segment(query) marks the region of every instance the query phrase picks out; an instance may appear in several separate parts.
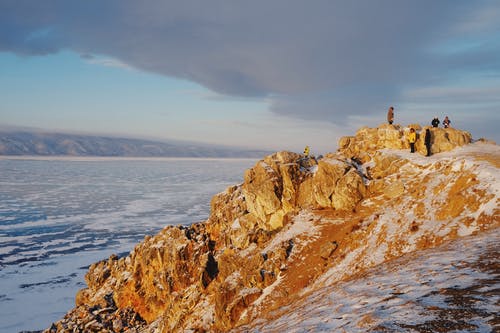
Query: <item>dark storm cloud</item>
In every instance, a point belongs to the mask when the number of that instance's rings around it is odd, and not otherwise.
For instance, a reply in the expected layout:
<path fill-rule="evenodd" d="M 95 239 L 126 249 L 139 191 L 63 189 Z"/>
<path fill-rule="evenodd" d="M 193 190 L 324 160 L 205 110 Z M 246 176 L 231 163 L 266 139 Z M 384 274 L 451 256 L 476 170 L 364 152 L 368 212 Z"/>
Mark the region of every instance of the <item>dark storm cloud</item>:
<path fill-rule="evenodd" d="M 2 0 L 0 4 L 0 50 L 30 55 L 45 54 L 69 48 L 87 57 L 96 54 L 112 56 L 129 65 L 143 70 L 195 81 L 223 95 L 270 97 L 273 112 L 299 117 L 342 122 L 348 114 L 369 114 L 397 100 L 403 87 L 433 85 L 446 80 L 453 71 L 493 70 L 498 73 L 499 43 L 486 38 L 483 44 L 449 53 L 445 41 L 460 41 L 460 34 L 465 35 L 464 43 L 485 31 L 491 35 L 499 30 L 494 18 L 488 18 L 489 26 L 485 28 L 478 15 L 500 7 L 493 2 L 419 0 L 415 1 L 386 0 L 372 1 L 268 1 L 49 1 Z"/>

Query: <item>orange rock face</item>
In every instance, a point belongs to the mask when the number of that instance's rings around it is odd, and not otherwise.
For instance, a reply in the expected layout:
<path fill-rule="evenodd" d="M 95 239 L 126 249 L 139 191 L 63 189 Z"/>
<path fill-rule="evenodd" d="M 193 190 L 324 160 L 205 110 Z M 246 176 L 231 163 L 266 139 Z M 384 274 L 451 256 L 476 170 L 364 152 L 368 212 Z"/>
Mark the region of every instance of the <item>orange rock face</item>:
<path fill-rule="evenodd" d="M 64 331 L 64 325 L 87 325 L 94 312 L 109 308 L 108 325 L 102 324 L 102 332 L 125 332 L 124 323 L 140 323 L 144 332 L 226 331 L 244 324 L 249 325 L 254 319 L 269 317 L 282 306 L 302 297 L 304 291 L 341 280 L 408 252 L 438 245 L 447 240 L 500 226 L 498 189 L 500 148 L 494 144 L 478 143 L 462 153 L 437 155 L 430 158 L 400 150 L 405 149 L 404 130 L 397 126 L 385 125 L 377 129 L 362 128 L 355 136 L 341 139 L 338 152 L 316 159 L 289 152 L 280 152 L 266 157 L 245 173 L 243 184 L 233 186 L 212 198 L 209 220 L 186 227 L 167 227 L 153 237 L 147 237 L 125 258 L 112 257 L 91 266 L 86 276 L 87 287 L 77 294 L 76 307 L 67 317 L 53 326 L 53 331 Z M 454 129 L 435 129 L 435 152 L 447 151 L 470 142 L 470 135 Z M 113 325 L 125 312 L 131 321 L 119 321 Z"/>

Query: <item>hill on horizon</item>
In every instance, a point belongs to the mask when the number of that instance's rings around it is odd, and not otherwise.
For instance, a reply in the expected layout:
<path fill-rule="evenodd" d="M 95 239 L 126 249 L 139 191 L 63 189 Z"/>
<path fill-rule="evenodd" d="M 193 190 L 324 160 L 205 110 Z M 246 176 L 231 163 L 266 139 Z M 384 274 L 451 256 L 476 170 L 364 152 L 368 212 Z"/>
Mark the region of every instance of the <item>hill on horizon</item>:
<path fill-rule="evenodd" d="M 24 156 L 28 155 L 41 156 L 78 156 L 127 157 L 229 157 L 237 158 L 242 157 L 256 158 L 268 153 L 268 151 L 244 148 L 233 147 L 178 141 L 159 141 L 142 139 L 93 135 L 87 135 L 16 130 L 0 130 L 0 155 L 15 156 Z"/>

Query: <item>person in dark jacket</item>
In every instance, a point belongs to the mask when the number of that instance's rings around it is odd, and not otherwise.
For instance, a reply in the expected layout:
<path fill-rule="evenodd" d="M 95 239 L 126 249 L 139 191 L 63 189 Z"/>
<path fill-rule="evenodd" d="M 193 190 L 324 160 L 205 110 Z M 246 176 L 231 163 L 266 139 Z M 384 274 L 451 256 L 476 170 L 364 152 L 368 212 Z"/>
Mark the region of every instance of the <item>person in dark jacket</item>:
<path fill-rule="evenodd" d="M 432 126 L 436 128 L 439 126 L 440 122 L 437 116 L 435 116 L 433 120 L 431 122 Z"/>
<path fill-rule="evenodd" d="M 427 155 L 425 156 L 430 156 L 431 154 L 431 133 L 429 128 L 427 128 L 425 132 L 425 144 L 427 152 Z"/>
<path fill-rule="evenodd" d="M 451 122 L 449 118 L 447 117 L 449 116 L 445 116 L 445 117 L 442 123 L 443 123 L 443 127 L 446 128 L 452 127 L 451 126 Z"/>

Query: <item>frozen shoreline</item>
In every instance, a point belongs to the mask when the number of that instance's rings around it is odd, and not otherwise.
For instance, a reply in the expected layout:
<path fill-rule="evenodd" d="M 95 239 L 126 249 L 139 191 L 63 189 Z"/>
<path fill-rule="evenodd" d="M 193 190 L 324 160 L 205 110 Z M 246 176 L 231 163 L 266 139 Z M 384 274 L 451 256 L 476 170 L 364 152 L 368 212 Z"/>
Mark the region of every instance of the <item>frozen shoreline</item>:
<path fill-rule="evenodd" d="M 75 305 L 75 293 L 84 287 L 84 276 L 89 265 L 107 258 L 112 254 L 128 253 L 147 235 L 154 234 L 167 225 L 190 224 L 208 218 L 211 197 L 216 193 L 239 181 L 245 169 L 253 163 L 253 159 L 124 158 L 20 157 L 0 156 L 0 265 L 0 332 L 10 333 L 19 331 L 44 329 L 61 317 Z"/>

